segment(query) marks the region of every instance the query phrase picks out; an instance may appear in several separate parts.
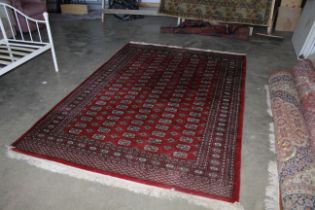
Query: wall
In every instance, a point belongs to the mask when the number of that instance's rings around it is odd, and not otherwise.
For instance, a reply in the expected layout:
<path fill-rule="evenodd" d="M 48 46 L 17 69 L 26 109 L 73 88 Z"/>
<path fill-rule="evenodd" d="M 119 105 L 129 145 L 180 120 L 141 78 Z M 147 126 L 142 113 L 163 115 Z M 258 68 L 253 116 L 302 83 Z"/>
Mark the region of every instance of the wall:
<path fill-rule="evenodd" d="M 315 1 L 313 0 L 308 0 L 306 3 L 301 16 L 296 27 L 292 38 L 293 46 L 297 55 L 298 56 L 302 55 L 307 54 L 305 48 L 310 49 L 308 45 L 315 42 L 315 17 L 314 13 L 315 9 Z M 315 49 L 313 45 L 313 49 Z"/>

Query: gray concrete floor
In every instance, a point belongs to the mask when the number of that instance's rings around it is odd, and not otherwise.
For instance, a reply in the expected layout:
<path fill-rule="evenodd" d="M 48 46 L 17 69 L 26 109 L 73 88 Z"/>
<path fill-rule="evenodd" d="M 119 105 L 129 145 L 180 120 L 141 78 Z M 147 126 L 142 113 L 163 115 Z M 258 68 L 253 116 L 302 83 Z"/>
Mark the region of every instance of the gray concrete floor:
<path fill-rule="evenodd" d="M 265 189 L 267 182 L 267 166 L 269 161 L 274 159 L 274 155 L 270 152 L 268 139 L 270 118 L 266 112 L 267 108 L 264 86 L 267 82 L 267 77 L 272 69 L 292 66 L 296 59 L 290 41 L 290 35 L 283 41 L 278 41 L 255 39 L 248 42 L 221 38 L 192 35 L 161 34 L 159 30 L 160 26 L 175 25 L 177 19 L 156 17 L 148 17 L 130 22 L 123 22 L 108 16 L 104 25 L 98 20 L 81 20 L 61 21 L 62 18 L 52 18 L 52 29 L 60 65 L 60 73 L 54 73 L 50 53 L 46 53 L 25 64 L 0 78 L 0 209 L 10 210 L 63 209 L 104 209 L 113 210 L 126 209 L 192 210 L 201 210 L 206 208 L 193 205 L 184 200 L 179 200 L 158 199 L 107 186 L 54 173 L 34 167 L 23 161 L 7 158 L 5 145 L 9 145 L 14 141 L 54 105 L 64 97 L 83 80 L 114 54 L 119 49 L 130 40 L 136 41 L 176 45 L 182 46 L 247 53 L 246 105 L 243 138 L 241 180 L 241 197 L 240 201 L 246 210 L 265 210 L 264 203 Z"/>

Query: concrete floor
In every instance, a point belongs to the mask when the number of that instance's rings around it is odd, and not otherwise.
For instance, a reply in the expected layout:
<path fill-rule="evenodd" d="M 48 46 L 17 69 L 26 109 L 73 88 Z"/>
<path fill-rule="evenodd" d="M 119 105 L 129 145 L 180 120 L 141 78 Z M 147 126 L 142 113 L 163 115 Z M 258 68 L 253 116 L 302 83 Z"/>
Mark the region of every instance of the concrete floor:
<path fill-rule="evenodd" d="M 130 22 L 122 22 L 112 17 L 108 17 L 104 25 L 98 20 L 81 20 L 59 21 L 63 18 L 52 18 L 52 29 L 61 70 L 58 74 L 54 73 L 50 53 L 46 53 L 0 78 L 0 209 L 6 210 L 67 209 L 105 209 L 112 210 L 127 209 L 192 210 L 201 210 L 206 208 L 193 205 L 184 200 L 177 200 L 159 199 L 130 192 L 126 190 L 109 187 L 36 168 L 23 161 L 7 158 L 5 145 L 12 143 L 55 104 L 64 97 L 83 80 L 108 59 L 120 48 L 129 41 L 137 41 L 176 45 L 182 46 L 247 53 L 247 59 L 246 102 L 242 154 L 241 187 L 241 197 L 240 201 L 246 210 L 264 210 L 265 189 L 267 182 L 267 170 L 268 162 L 274 159 L 274 155 L 269 151 L 269 143 L 268 139 L 270 118 L 267 113 L 266 97 L 264 87 L 267 82 L 267 76 L 273 69 L 292 66 L 296 60 L 290 40 L 289 34 L 284 41 L 276 41 L 257 39 L 248 42 L 207 36 L 162 34 L 159 31 L 160 26 L 175 25 L 176 19 L 168 18 L 148 17 Z"/>

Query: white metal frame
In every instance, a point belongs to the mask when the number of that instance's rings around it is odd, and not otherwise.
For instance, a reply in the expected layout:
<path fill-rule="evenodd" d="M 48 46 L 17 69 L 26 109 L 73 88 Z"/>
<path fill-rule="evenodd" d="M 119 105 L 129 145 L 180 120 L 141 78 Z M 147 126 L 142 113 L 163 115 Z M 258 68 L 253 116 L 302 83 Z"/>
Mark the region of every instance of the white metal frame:
<path fill-rule="evenodd" d="M 0 76 L 6 73 L 24 63 L 41 54 L 50 49 L 52 54 L 53 62 L 55 70 L 57 73 L 59 70 L 55 50 L 50 28 L 48 15 L 47 11 L 43 13 L 44 20 L 39 20 L 29 17 L 10 5 L 4 3 L 0 3 L 0 7 L 5 13 L 5 17 L 3 18 L 0 17 L 0 30 L 3 38 L 0 41 Z M 20 20 L 18 17 L 25 19 L 28 31 L 23 33 Z M 45 25 L 46 29 L 46 33 L 40 30 L 40 24 Z M 36 30 L 31 31 L 30 24 L 36 24 Z M 9 26 L 9 31 L 6 31 L 4 24 L 4 20 Z M 15 32 L 15 27 L 14 22 L 18 30 L 17 35 Z M 43 37 L 47 34 L 47 38 Z M 48 39 L 47 41 L 43 39 Z"/>

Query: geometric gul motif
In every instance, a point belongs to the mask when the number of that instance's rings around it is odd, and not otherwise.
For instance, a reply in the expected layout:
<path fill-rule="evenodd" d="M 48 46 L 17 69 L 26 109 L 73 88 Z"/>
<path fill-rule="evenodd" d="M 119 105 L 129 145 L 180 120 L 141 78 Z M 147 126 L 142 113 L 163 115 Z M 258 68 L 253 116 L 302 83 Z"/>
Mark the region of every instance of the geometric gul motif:
<path fill-rule="evenodd" d="M 197 62 L 193 62 L 188 66 L 190 67 L 179 72 L 177 68 L 169 68 L 163 71 L 154 71 L 150 68 L 140 70 L 132 67 L 140 64 L 134 64 L 125 71 L 115 75 L 114 82 L 110 88 L 106 87 L 100 91 L 93 101 L 89 104 L 85 108 L 81 115 L 76 117 L 69 123 L 68 132 L 89 139 L 101 140 L 122 146 L 131 147 L 150 152 L 170 154 L 170 150 L 174 158 L 196 159 L 197 150 L 203 135 L 206 124 L 209 108 L 206 103 L 208 103 L 210 95 L 208 88 L 214 74 L 214 69 L 201 69 L 195 68 L 200 64 Z M 186 88 L 193 83 L 198 92 Z M 153 86 L 151 90 L 144 88 L 149 85 Z M 181 77 L 176 76 L 181 73 Z M 200 75 L 198 77 L 194 76 L 196 74 Z M 208 65 L 212 65 L 209 61 Z"/>

